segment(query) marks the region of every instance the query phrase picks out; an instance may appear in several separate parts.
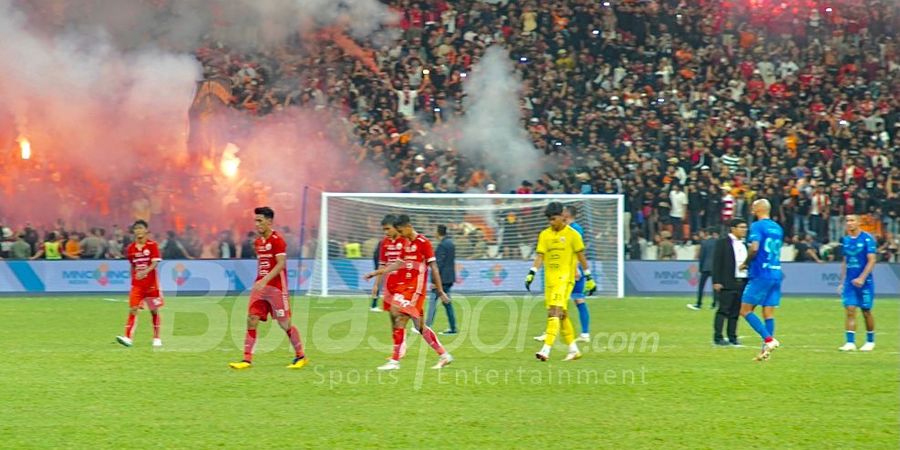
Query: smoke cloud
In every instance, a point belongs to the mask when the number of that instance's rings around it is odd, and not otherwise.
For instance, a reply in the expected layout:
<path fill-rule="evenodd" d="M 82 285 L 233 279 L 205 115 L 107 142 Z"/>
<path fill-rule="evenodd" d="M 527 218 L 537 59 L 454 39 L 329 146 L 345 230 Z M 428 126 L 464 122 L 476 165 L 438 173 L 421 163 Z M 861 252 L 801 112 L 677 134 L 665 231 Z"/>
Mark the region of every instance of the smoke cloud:
<path fill-rule="evenodd" d="M 311 40 L 312 32 L 324 27 L 339 27 L 355 38 L 376 38 L 396 19 L 387 7 L 376 0 L 274 0 L 270 1 L 234 0 L 179 1 L 171 0 L 50 0 L 43 2 L 0 0 L 0 131 L 0 222 L 18 227 L 27 222 L 47 226 L 61 218 L 72 228 L 127 222 L 141 216 L 166 227 L 196 224 L 211 231 L 249 224 L 247 209 L 264 202 L 288 212 L 281 223 L 295 224 L 299 216 L 299 196 L 304 185 L 354 188 L 353 181 L 363 179 L 348 172 L 351 143 L 340 119 L 320 111 L 294 107 L 249 121 L 245 114 L 224 107 L 207 111 L 200 131 L 214 137 L 210 150 L 199 155 L 188 152 L 188 134 L 199 131 L 188 115 L 204 70 L 192 53 L 199 43 L 212 41 L 240 49 L 265 49 L 299 32 Z M 223 152 L 237 147 L 238 177 L 225 177 L 220 169 Z M 34 155 L 28 162 L 19 159 L 17 137 L 30 139 Z"/>
<path fill-rule="evenodd" d="M 540 165 L 543 155 L 534 146 L 522 125 L 519 101 L 522 96 L 522 84 L 514 69 L 507 52 L 500 47 L 489 47 L 476 65 L 464 86 L 466 96 L 464 102 L 465 116 L 459 121 L 450 123 L 448 127 L 459 131 L 458 145 L 460 152 L 472 160 L 480 162 L 493 173 L 505 173 L 516 179 L 533 178 L 541 172 Z"/>

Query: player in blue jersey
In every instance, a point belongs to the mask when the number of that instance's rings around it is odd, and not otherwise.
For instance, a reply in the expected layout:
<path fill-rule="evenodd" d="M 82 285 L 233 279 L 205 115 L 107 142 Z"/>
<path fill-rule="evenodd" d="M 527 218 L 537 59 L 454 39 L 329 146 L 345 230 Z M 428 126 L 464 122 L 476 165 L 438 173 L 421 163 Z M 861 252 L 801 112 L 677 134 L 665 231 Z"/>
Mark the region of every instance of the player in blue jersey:
<path fill-rule="evenodd" d="M 754 330 L 760 335 L 764 342 L 760 353 L 755 359 L 759 361 L 767 359 L 772 351 L 781 344 L 774 337 L 775 327 L 774 310 L 780 304 L 781 294 L 782 273 L 780 255 L 784 235 L 782 227 L 770 218 L 771 205 L 767 199 L 760 199 L 753 202 L 751 208 L 752 213 L 757 219 L 750 227 L 748 238 L 749 247 L 747 258 L 741 266 L 741 270 L 749 268 L 748 282 L 743 293 L 740 313 Z M 761 321 L 754 311 L 757 306 L 762 306 L 762 312 L 765 323 Z"/>
<path fill-rule="evenodd" d="M 870 234 L 860 230 L 858 215 L 847 215 L 846 220 L 846 227 L 847 235 L 842 238 L 842 250 L 844 257 L 841 268 L 841 283 L 838 289 L 842 297 L 842 301 L 846 311 L 846 343 L 838 350 L 845 351 L 857 351 L 855 340 L 856 318 L 856 308 L 861 309 L 866 322 L 867 336 L 866 343 L 858 349 L 862 351 L 872 351 L 875 347 L 875 333 L 874 318 L 871 311 L 874 300 L 874 283 L 872 273 L 876 263 L 876 241 Z"/>
<path fill-rule="evenodd" d="M 579 320 L 581 327 L 581 332 L 575 342 L 590 342 L 590 315 L 588 306 L 585 302 L 586 295 L 592 295 L 596 289 L 596 283 L 592 280 L 591 285 L 586 287 L 586 282 L 583 271 L 579 266 L 578 271 L 578 278 L 575 282 L 570 297 L 575 303 L 578 310 Z M 584 230 L 575 220 L 577 213 L 577 208 L 573 205 L 565 205 L 563 212 L 563 217 L 567 225 L 573 228 L 584 240 Z M 533 338 L 538 341 L 544 341 L 546 336 L 543 334 Z"/>

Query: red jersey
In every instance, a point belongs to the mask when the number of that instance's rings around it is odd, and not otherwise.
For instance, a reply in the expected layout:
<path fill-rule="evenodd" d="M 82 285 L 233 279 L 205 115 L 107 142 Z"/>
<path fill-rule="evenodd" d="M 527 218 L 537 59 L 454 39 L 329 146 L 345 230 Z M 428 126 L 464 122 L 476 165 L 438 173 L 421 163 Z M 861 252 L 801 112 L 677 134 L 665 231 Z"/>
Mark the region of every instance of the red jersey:
<path fill-rule="evenodd" d="M 277 263 L 276 255 L 286 255 L 286 243 L 280 235 L 275 231 L 272 232 L 268 239 L 261 236 L 256 239 L 254 243 L 258 261 L 258 266 L 256 282 L 267 276 Z M 286 266 L 280 273 L 269 281 L 267 285 L 278 289 L 284 291 L 288 285 Z"/>
<path fill-rule="evenodd" d="M 403 252 L 403 258 L 406 262 L 405 266 L 398 271 L 399 281 L 408 286 L 415 286 L 415 294 L 424 295 L 428 286 L 427 272 L 429 264 L 436 260 L 431 242 L 422 234 L 418 234 L 415 238 L 408 242 Z"/>
<path fill-rule="evenodd" d="M 146 277 L 140 280 L 136 278 L 136 271 L 145 269 L 150 266 L 153 261 L 161 261 L 159 246 L 155 241 L 149 239 L 139 248 L 137 242 L 132 242 L 128 247 L 126 251 L 127 258 L 131 265 L 131 284 L 133 287 L 148 288 L 152 288 L 158 285 L 157 271 L 155 269 L 149 272 Z"/>
<path fill-rule="evenodd" d="M 403 254 L 403 250 L 406 245 L 407 241 L 404 237 L 399 236 L 395 239 L 391 239 L 386 236 L 381 242 L 379 253 L 379 265 L 385 266 L 402 258 Z M 386 287 L 389 292 L 394 292 L 397 285 L 400 280 L 399 273 L 395 271 L 386 275 Z"/>

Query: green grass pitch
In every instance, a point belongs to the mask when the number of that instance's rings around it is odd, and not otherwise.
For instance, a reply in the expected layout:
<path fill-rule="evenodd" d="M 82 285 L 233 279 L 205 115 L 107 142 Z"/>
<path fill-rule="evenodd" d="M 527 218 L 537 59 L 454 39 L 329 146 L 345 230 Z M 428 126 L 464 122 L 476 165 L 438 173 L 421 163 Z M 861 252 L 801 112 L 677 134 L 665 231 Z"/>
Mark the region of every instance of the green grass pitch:
<path fill-rule="evenodd" d="M 455 296 L 463 334 L 442 338 L 457 360 L 441 372 L 429 369 L 437 358 L 416 336 L 399 372 L 379 373 L 373 369 L 384 362 L 390 338 L 386 313 L 369 313 L 364 298 L 294 299 L 294 314 L 311 362 L 303 371 L 286 370 L 292 354 L 282 331 L 262 326 L 254 368 L 237 372 L 226 368 L 229 361 L 240 360 L 247 298 L 170 297 L 164 313 L 164 350 L 151 350 L 149 314 L 142 312 L 133 349 L 115 345 L 114 336 L 121 333 L 127 309 L 123 297 L 0 298 L 0 448 L 310 448 L 550 448 L 897 448 L 900 441 L 900 332 L 900 300 L 877 299 L 878 342 L 876 352 L 844 354 L 837 351 L 843 340 L 843 313 L 838 299 L 786 298 L 778 312 L 776 333 L 784 345 L 765 363 L 751 362 L 759 343 L 742 319 L 739 328 L 746 348 L 714 348 L 711 344 L 712 312 L 686 310 L 687 298 L 590 299 L 594 337 L 580 361 L 564 363 L 565 348 L 558 342 L 549 363 L 538 363 L 532 354 L 541 346 L 530 338 L 544 330 L 542 302 L 528 298 L 495 299 Z M 447 325 L 441 309 L 435 329 L 443 330 Z M 865 336 L 860 316 L 859 339 Z"/>

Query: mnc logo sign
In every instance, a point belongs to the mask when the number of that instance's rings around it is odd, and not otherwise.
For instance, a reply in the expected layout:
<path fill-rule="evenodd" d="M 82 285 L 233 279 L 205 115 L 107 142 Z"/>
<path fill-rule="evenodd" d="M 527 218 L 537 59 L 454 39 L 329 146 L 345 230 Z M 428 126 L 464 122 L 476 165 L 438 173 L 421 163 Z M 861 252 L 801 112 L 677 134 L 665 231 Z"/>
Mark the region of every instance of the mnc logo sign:
<path fill-rule="evenodd" d="M 93 270 L 68 270 L 62 271 L 62 278 L 70 285 L 88 285 L 94 283 L 105 288 L 108 285 L 119 285 L 123 284 L 130 279 L 130 272 L 127 270 L 109 270 L 108 264 L 103 263 Z"/>
<path fill-rule="evenodd" d="M 660 285 L 675 285 L 686 282 L 689 286 L 696 286 L 699 282 L 699 271 L 696 265 L 692 264 L 685 270 L 680 271 L 670 270 L 654 271 L 654 279 L 658 281 Z"/>
<path fill-rule="evenodd" d="M 827 285 L 830 286 L 836 287 L 840 284 L 841 280 L 840 274 L 835 272 L 829 272 L 821 274 L 821 281 Z"/>

